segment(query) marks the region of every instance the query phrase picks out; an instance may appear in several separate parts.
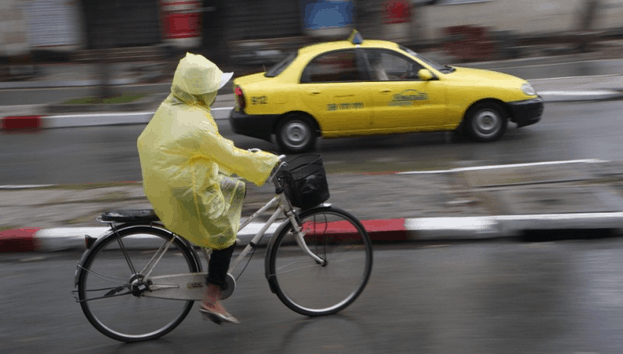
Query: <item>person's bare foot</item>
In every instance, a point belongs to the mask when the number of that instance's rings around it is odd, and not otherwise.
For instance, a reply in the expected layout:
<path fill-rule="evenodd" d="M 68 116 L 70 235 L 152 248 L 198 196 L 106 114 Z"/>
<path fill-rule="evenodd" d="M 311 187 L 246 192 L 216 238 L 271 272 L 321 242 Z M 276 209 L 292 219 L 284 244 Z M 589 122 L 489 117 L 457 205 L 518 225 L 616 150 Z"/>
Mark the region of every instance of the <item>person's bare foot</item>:
<path fill-rule="evenodd" d="M 221 291 L 220 287 L 213 284 L 208 284 L 204 293 L 203 300 L 202 304 L 200 308 L 200 312 L 204 315 L 204 319 L 206 318 L 218 324 L 223 322 L 236 323 L 240 323 L 233 315 L 229 314 L 219 301 Z"/>

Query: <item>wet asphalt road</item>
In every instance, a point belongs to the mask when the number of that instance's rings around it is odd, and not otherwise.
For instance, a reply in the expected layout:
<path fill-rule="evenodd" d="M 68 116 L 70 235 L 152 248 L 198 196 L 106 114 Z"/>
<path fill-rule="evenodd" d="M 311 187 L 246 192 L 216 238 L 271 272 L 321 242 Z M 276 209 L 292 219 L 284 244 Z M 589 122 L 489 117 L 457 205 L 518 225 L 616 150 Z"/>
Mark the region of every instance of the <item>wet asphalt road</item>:
<path fill-rule="evenodd" d="M 483 165 L 597 158 L 618 161 L 623 155 L 620 139 L 623 123 L 620 118 L 623 101 L 603 102 L 547 103 L 542 121 L 534 125 L 517 129 L 511 124 L 506 134 L 499 142 L 481 144 L 458 138 L 453 133 L 432 133 L 324 140 L 318 142 L 317 151 L 322 154 L 329 171 L 375 171 L 441 169 L 470 165 Z M 47 184 L 64 184 L 133 181 L 141 180 L 140 169 L 135 141 L 145 125 L 115 126 L 56 129 L 48 129 L 35 132 L 0 132 L 0 185 Z M 218 124 L 222 134 L 241 148 L 258 148 L 269 151 L 275 151 L 275 145 L 261 140 L 234 135 L 227 120 L 219 120 Z"/>
<path fill-rule="evenodd" d="M 176 330 L 159 340 L 133 345 L 121 344 L 105 337 L 92 328 L 71 296 L 74 269 L 78 254 L 70 253 L 43 255 L 5 255 L 0 258 L 2 269 L 0 339 L 3 353 L 137 353 L 350 353 L 549 353 L 620 353 L 623 349 L 621 330 L 623 323 L 623 258 L 623 239 L 602 239 L 598 240 L 545 243 L 527 243 L 496 241 L 466 244 L 445 244 L 376 246 L 374 270 L 368 287 L 358 300 L 340 314 L 323 318 L 307 319 L 287 309 L 269 290 L 263 275 L 261 256 L 256 256 L 239 282 L 236 292 L 227 302 L 228 307 L 243 323 L 238 326 L 219 326 L 202 321 L 195 309 Z"/>
<path fill-rule="evenodd" d="M 529 80 L 534 79 L 553 78 L 577 76 L 606 75 L 623 72 L 623 60 L 615 59 L 599 60 L 562 62 L 553 64 L 547 63 L 536 63 L 527 65 L 514 63 L 511 61 L 499 62 L 488 66 L 488 69 L 503 72 Z M 467 63 L 461 65 L 479 67 L 483 64 L 471 64 Z"/>

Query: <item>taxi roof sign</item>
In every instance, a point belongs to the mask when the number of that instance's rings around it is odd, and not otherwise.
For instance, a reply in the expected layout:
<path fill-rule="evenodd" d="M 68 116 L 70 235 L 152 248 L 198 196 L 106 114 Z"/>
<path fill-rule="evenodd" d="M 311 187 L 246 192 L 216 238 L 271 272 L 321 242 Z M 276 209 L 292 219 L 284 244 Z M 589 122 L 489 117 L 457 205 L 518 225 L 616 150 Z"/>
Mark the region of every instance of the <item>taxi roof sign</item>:
<path fill-rule="evenodd" d="M 362 36 L 357 30 L 353 30 L 350 35 L 348 39 L 348 41 L 355 45 L 359 45 L 363 43 L 364 40 Z"/>

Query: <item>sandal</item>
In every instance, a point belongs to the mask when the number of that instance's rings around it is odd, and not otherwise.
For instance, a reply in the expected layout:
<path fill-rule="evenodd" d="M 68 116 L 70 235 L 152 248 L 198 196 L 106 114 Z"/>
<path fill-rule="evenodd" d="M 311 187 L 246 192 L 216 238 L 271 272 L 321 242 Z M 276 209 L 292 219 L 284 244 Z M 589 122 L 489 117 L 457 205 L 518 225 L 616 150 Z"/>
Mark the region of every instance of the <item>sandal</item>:
<path fill-rule="evenodd" d="M 223 314 L 215 311 L 211 309 L 204 303 L 199 310 L 202 314 L 204 320 L 210 320 L 215 323 L 220 325 L 223 322 L 238 324 L 240 323 L 235 317 L 227 312 Z"/>

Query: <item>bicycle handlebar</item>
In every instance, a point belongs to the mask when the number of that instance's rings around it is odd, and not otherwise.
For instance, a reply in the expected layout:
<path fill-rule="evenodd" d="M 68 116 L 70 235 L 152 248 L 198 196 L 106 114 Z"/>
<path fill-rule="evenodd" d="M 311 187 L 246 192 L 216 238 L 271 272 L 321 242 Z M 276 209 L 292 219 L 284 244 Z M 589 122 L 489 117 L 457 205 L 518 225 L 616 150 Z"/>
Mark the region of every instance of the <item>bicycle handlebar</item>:
<path fill-rule="evenodd" d="M 273 183 L 278 190 L 281 186 L 277 184 L 278 181 L 276 177 L 280 170 L 287 164 L 285 161 L 286 155 L 280 155 L 279 157 L 279 161 L 280 161 L 276 167 L 275 167 L 270 176 L 268 179 L 268 182 Z"/>
<path fill-rule="evenodd" d="M 276 189 L 278 189 L 282 188 L 277 184 L 277 179 L 275 178 L 280 169 L 285 165 L 286 155 L 281 154 L 283 155 L 278 155 L 279 161 L 278 166 L 274 168 L 267 180 L 269 182 L 275 184 Z M 247 150 L 250 152 L 257 153 L 255 152 L 260 152 L 263 150 L 256 148 L 251 148 Z"/>

